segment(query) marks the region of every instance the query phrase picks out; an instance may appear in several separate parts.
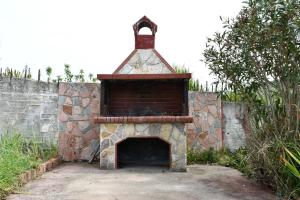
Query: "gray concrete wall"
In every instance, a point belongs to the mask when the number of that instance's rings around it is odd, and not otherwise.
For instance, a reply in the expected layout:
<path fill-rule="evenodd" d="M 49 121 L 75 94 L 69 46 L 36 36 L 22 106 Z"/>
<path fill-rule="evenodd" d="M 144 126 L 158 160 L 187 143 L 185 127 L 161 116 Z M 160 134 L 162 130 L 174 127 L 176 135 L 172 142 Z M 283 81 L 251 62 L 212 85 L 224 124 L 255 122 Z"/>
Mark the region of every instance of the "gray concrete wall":
<path fill-rule="evenodd" d="M 232 151 L 234 151 L 245 144 L 246 133 L 245 128 L 245 110 L 243 105 L 239 103 L 225 102 L 223 102 L 223 126 L 224 142 L 224 146 Z"/>
<path fill-rule="evenodd" d="M 0 135 L 8 131 L 13 131 L 17 130 L 22 134 L 29 137 L 35 136 L 36 137 L 42 138 L 47 141 L 57 141 L 58 133 L 58 121 L 57 119 L 58 107 L 57 103 L 58 99 L 58 88 L 56 84 L 49 84 L 47 83 L 21 79 L 12 78 L 11 82 L 9 78 L 0 78 Z"/>

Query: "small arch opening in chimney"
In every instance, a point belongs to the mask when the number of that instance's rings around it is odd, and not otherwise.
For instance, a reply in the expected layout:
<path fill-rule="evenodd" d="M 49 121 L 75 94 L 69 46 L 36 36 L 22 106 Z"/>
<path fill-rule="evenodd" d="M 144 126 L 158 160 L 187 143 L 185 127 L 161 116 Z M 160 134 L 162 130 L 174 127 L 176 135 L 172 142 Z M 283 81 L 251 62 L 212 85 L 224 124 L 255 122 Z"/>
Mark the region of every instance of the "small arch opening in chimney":
<path fill-rule="evenodd" d="M 152 35 L 152 30 L 150 28 L 146 27 L 143 27 L 139 30 L 138 35 Z"/>

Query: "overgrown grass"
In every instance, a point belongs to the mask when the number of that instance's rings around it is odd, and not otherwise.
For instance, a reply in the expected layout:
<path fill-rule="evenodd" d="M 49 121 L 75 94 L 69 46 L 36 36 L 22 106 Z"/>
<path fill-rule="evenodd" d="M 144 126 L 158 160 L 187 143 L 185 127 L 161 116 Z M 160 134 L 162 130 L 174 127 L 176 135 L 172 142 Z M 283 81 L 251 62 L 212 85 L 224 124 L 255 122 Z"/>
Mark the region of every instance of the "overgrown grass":
<path fill-rule="evenodd" d="M 287 164 L 281 159 L 284 158 L 291 163 L 293 162 L 290 156 L 284 151 L 284 147 L 285 147 L 296 153 L 296 149 L 300 150 L 300 139 L 292 137 L 294 133 L 292 131 L 288 132 L 282 131 L 282 133 L 275 132 L 273 128 L 275 123 L 269 123 L 267 127 L 261 130 L 261 132 L 256 132 L 257 134 L 253 134 L 249 137 L 248 142 L 247 148 L 249 149 L 249 160 L 255 179 L 259 182 L 272 188 L 280 198 L 287 199 L 298 199 L 300 196 L 300 179 L 291 172 Z M 296 168 L 296 169 L 300 170 L 300 165 L 295 162 L 293 164 Z"/>
<path fill-rule="evenodd" d="M 16 134 L 6 134 L 0 137 L 0 199 L 4 199 L 7 194 L 11 192 L 15 189 L 20 185 L 19 175 L 28 170 L 36 167 L 45 160 L 47 160 L 52 157 L 56 155 L 57 150 L 56 145 L 47 145 L 36 139 L 26 139 L 19 134 L 15 133 Z"/>
<path fill-rule="evenodd" d="M 246 149 L 242 148 L 241 148 L 234 152 L 230 152 L 228 149 L 216 150 L 212 149 L 201 151 L 188 150 L 187 157 L 187 161 L 188 165 L 193 164 L 216 164 L 228 167 L 231 167 L 236 169 L 240 171 L 244 174 L 249 177 L 252 175 L 249 164 L 247 160 L 247 153 Z"/>

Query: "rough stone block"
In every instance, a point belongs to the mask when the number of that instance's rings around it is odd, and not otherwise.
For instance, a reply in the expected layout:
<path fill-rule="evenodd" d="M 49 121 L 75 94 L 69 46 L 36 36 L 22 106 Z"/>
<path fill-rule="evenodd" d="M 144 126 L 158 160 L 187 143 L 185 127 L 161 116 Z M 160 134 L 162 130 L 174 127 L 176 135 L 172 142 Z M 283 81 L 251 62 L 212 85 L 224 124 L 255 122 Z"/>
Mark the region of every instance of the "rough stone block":
<path fill-rule="evenodd" d="M 61 106 L 65 103 L 65 101 L 66 97 L 64 96 L 59 96 L 58 101 L 58 105 Z"/>
<path fill-rule="evenodd" d="M 63 105 L 62 110 L 63 108 L 63 112 L 69 115 L 72 115 L 72 109 L 73 107 L 69 105 Z"/>
<path fill-rule="evenodd" d="M 72 99 L 70 97 L 66 97 L 65 100 L 64 105 L 72 105 Z"/>
<path fill-rule="evenodd" d="M 82 114 L 82 107 L 78 106 L 73 106 L 73 107 L 72 111 L 74 115 L 78 115 Z"/>
<path fill-rule="evenodd" d="M 84 133 L 89 130 L 86 130 L 89 128 L 90 130 L 89 126 L 90 128 L 90 124 L 89 121 L 80 121 L 78 122 L 78 126 L 81 132 L 82 130 L 82 133 Z"/>
<path fill-rule="evenodd" d="M 75 106 L 80 106 L 80 97 L 76 96 L 74 97 L 72 97 L 72 105 Z"/>
<path fill-rule="evenodd" d="M 90 98 L 82 98 L 81 102 L 83 107 L 87 107 L 88 106 L 90 102 Z"/>
<path fill-rule="evenodd" d="M 60 83 L 59 88 L 59 95 L 64 95 L 69 88 L 69 84 L 67 83 Z"/>
<path fill-rule="evenodd" d="M 163 139 L 168 140 L 170 137 L 172 129 L 173 128 L 171 124 L 162 124 L 160 134 L 161 135 Z"/>

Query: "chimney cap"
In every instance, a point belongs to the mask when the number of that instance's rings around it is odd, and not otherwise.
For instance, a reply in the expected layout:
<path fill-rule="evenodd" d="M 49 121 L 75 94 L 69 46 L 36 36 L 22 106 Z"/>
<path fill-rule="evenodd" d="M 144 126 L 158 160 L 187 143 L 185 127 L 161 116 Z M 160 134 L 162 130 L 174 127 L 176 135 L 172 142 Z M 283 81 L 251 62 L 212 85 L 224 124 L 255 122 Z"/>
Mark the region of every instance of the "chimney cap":
<path fill-rule="evenodd" d="M 134 33 L 135 35 L 139 35 L 138 34 L 141 28 L 146 27 L 150 29 L 152 33 L 152 35 L 156 35 L 155 34 L 157 31 L 157 25 L 153 22 L 146 16 L 144 16 L 133 25 Z"/>

